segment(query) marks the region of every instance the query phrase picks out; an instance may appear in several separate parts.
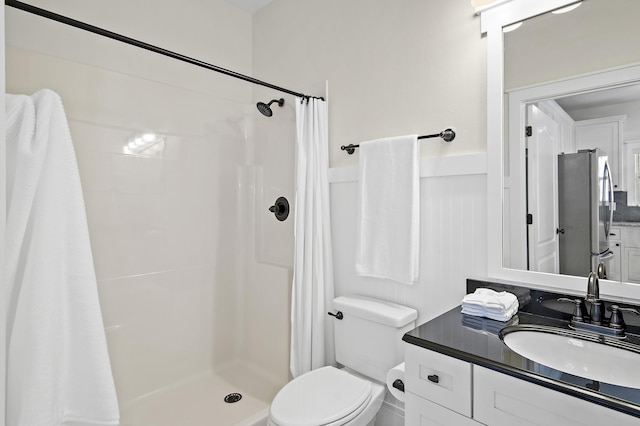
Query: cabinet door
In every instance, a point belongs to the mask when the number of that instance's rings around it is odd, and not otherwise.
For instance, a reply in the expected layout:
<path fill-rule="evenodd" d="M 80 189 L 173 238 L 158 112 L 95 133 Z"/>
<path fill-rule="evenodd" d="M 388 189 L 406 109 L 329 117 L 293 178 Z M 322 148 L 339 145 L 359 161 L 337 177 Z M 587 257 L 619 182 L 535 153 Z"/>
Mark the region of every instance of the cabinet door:
<path fill-rule="evenodd" d="M 622 277 L 621 272 L 622 257 L 623 253 L 621 247 L 621 243 L 619 242 L 612 241 L 610 245 L 610 249 L 613 253 L 613 257 L 608 261 L 607 268 L 607 279 L 619 281 Z"/>
<path fill-rule="evenodd" d="M 407 391 L 405 403 L 405 426 L 478 426 L 482 424 L 425 399 L 411 393 Z"/>
<path fill-rule="evenodd" d="M 575 132 L 576 150 L 600 148 L 608 155 L 608 159 L 611 171 L 614 190 L 621 190 L 621 160 L 620 162 L 621 143 L 620 139 L 622 118 L 618 117 L 609 117 L 607 118 L 579 121 L 575 123 Z"/>
<path fill-rule="evenodd" d="M 534 425 L 547 426 L 551 425 L 574 426 L 612 425 L 639 425 L 640 419 L 592 403 L 481 367 L 474 365 L 474 420 L 493 426 Z"/>
<path fill-rule="evenodd" d="M 623 263 L 627 273 L 627 279 L 626 281 L 634 283 L 640 283 L 640 248 L 630 247 L 626 247 L 624 251 L 625 255 L 623 261 Z"/>

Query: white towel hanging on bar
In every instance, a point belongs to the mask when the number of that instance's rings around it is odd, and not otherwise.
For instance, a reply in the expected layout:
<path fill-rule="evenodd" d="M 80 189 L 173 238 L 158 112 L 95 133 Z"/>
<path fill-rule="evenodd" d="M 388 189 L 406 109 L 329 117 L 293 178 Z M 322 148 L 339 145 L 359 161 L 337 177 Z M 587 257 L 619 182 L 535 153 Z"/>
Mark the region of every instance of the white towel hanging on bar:
<path fill-rule="evenodd" d="M 360 144 L 359 171 L 359 231 L 357 239 L 356 270 L 359 275 L 388 279 L 406 284 L 412 284 L 417 280 L 419 272 L 419 214 L 420 213 L 418 135 L 407 135 L 364 142 Z"/>

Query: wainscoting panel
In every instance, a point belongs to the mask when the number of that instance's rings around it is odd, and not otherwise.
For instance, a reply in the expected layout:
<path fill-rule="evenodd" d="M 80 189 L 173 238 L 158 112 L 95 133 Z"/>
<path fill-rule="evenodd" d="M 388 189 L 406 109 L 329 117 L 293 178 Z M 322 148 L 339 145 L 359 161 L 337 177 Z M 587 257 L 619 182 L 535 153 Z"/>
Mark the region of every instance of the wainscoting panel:
<path fill-rule="evenodd" d="M 379 298 L 415 308 L 419 311 L 418 323 L 424 322 L 458 305 L 465 293 L 465 280 L 469 277 L 486 276 L 487 218 L 486 193 L 486 175 L 475 170 L 467 175 L 463 170 L 460 175 L 430 176 L 421 178 L 420 272 L 418 281 L 411 286 L 376 278 L 357 276 L 355 269 L 355 259 L 358 216 L 358 184 L 352 173 L 342 174 L 333 170 L 334 179 L 331 184 L 331 210 L 335 287 L 335 295 L 358 294 Z M 467 164 L 470 156 L 466 156 L 460 163 Z"/>

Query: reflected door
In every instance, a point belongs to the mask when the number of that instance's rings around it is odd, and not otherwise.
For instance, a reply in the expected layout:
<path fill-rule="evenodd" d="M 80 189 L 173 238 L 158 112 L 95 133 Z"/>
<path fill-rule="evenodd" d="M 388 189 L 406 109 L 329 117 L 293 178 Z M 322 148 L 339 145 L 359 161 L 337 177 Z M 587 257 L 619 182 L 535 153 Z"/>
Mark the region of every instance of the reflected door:
<path fill-rule="evenodd" d="M 527 208 L 529 220 L 528 231 L 528 250 L 529 270 L 541 272 L 558 273 L 559 269 L 558 253 L 557 162 L 557 157 L 559 149 L 559 130 L 556 122 L 534 105 L 529 105 L 527 112 L 528 125 L 532 128 L 531 136 L 527 138 Z"/>

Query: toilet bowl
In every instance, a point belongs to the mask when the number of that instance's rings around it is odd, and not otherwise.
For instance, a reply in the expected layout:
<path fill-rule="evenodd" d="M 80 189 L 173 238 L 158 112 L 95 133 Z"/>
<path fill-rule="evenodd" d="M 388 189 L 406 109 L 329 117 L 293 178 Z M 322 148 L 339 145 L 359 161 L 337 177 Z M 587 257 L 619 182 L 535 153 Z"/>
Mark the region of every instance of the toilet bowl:
<path fill-rule="evenodd" d="M 361 426 L 372 425 L 384 399 L 386 389 L 384 385 L 368 380 L 357 373 L 346 368 L 340 369 L 331 366 L 327 366 L 312 371 L 293 380 L 283 387 L 273 401 L 271 407 L 268 420 L 268 426 Z"/>
<path fill-rule="evenodd" d="M 403 360 L 402 335 L 416 326 L 417 310 L 389 302 L 358 295 L 336 297 L 333 301 L 333 308 L 339 312 L 334 315 L 334 340 L 336 362 L 345 367 L 341 369 L 330 366 L 322 367 L 298 376 L 282 388 L 272 402 L 268 419 L 269 426 L 372 426 L 379 411 L 387 391 L 385 383 L 387 372 Z"/>

